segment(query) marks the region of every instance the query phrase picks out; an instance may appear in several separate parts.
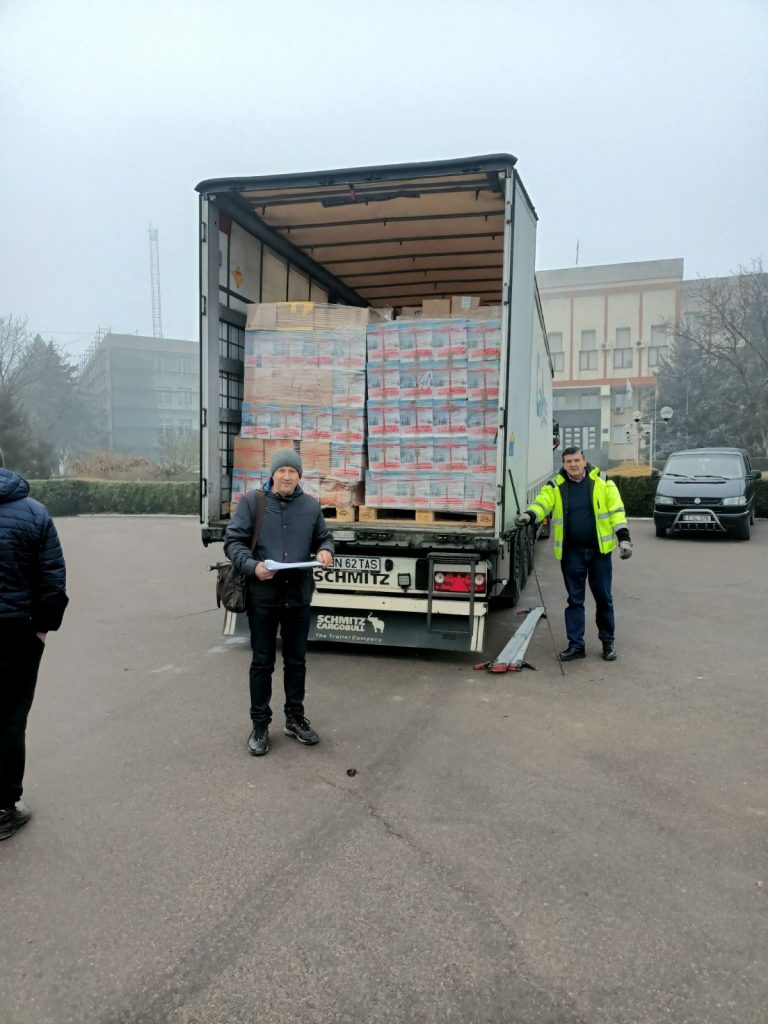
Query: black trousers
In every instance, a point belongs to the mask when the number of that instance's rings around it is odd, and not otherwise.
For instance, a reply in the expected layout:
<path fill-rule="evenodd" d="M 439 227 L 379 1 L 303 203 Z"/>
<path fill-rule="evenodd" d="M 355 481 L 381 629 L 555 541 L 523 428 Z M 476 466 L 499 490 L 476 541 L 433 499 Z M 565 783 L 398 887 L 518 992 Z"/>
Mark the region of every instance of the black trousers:
<path fill-rule="evenodd" d="M 16 625 L 14 629 L 0 624 L 0 808 L 7 809 L 13 806 L 22 796 L 25 762 L 25 740 L 27 720 L 32 705 L 40 662 L 44 647 L 30 627 Z"/>
<path fill-rule="evenodd" d="M 255 724 L 268 724 L 272 717 L 270 705 L 272 693 L 272 676 L 275 665 L 277 631 L 279 626 L 282 642 L 285 699 L 284 710 L 287 717 L 301 717 L 304 713 L 304 705 L 307 645 L 310 621 L 310 610 L 308 605 L 291 607 L 284 605 L 273 606 L 253 604 L 249 602 L 247 611 L 249 622 L 253 656 L 250 668 L 250 683 L 251 717 Z"/>

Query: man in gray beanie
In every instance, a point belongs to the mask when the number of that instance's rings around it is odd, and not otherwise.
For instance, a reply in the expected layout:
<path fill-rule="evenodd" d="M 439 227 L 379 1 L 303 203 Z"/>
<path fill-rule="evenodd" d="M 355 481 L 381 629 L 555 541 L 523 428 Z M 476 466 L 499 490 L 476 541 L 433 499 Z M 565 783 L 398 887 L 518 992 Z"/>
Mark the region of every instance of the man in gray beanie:
<path fill-rule="evenodd" d="M 306 654 L 310 620 L 310 604 L 314 587 L 313 569 L 267 570 L 265 561 L 269 559 L 284 563 L 307 562 L 313 557 L 327 568 L 333 564 L 334 543 L 318 502 L 302 491 L 300 484 L 303 469 L 299 454 L 292 449 L 286 449 L 275 454 L 262 500 L 260 491 L 251 491 L 240 501 L 227 529 L 224 546 L 225 555 L 247 578 L 247 607 L 253 656 L 250 668 L 250 688 L 252 731 L 248 740 L 248 749 L 253 756 L 262 756 L 269 751 L 269 726 L 272 715 L 270 705 L 278 626 L 281 634 L 284 671 L 285 706 L 285 734 L 307 745 L 317 744 L 319 737 L 304 714 Z M 254 531 L 258 534 L 252 550 Z"/>

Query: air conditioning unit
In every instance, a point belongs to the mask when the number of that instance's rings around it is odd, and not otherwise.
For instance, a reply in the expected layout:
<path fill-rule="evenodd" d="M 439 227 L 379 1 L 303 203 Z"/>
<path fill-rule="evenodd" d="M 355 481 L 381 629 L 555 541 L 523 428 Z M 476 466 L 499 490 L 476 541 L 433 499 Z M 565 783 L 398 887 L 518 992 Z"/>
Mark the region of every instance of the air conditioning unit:
<path fill-rule="evenodd" d="M 638 339 L 635 343 L 635 347 L 639 349 L 645 347 L 645 343 L 642 339 Z"/>
<path fill-rule="evenodd" d="M 606 350 L 610 348 L 610 344 L 607 342 L 603 342 L 600 347 L 604 350 Z"/>

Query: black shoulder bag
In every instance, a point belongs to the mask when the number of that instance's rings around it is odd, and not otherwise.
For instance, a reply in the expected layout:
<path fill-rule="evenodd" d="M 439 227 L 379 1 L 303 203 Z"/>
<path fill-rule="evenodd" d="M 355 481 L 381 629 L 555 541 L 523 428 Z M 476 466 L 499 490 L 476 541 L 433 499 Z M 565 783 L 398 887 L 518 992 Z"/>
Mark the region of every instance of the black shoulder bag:
<path fill-rule="evenodd" d="M 243 613 L 246 609 L 246 593 L 247 583 L 246 576 L 241 572 L 229 561 L 223 561 L 210 566 L 210 571 L 217 571 L 216 586 L 216 595 L 217 607 L 223 606 L 228 612 Z M 250 547 L 253 553 L 257 543 L 264 517 L 266 498 L 264 490 L 258 490 L 256 494 L 256 517 Z M 242 500 L 248 500 L 245 496 Z"/>

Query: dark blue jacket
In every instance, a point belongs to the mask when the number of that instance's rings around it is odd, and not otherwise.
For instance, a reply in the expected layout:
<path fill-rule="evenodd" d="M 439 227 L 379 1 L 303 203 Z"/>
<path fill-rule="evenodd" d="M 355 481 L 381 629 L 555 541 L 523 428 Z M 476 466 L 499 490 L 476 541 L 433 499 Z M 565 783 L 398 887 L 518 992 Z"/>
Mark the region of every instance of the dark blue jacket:
<path fill-rule="evenodd" d="M 310 604 L 314 586 L 312 570 L 282 570 L 269 580 L 259 580 L 255 574 L 256 565 L 267 558 L 282 562 L 296 562 L 307 561 L 322 548 L 334 554 L 334 542 L 317 500 L 305 494 L 298 485 L 292 496 L 283 498 L 271 490 L 266 491 L 266 501 L 262 526 L 254 554 L 250 548 L 256 515 L 257 491 L 252 491 L 239 502 L 227 530 L 224 545 L 225 554 L 235 566 L 248 579 L 248 598 L 251 603 L 275 605 L 284 603 L 292 606 Z"/>
<path fill-rule="evenodd" d="M 54 524 L 45 506 L 28 496 L 30 487 L 23 478 L 7 469 L 0 467 L 0 624 L 8 625 L 15 621 L 29 625 L 37 632 L 47 632 L 59 629 L 67 602 L 65 566 L 62 550 Z"/>

